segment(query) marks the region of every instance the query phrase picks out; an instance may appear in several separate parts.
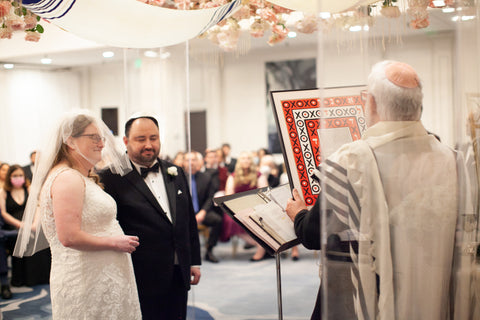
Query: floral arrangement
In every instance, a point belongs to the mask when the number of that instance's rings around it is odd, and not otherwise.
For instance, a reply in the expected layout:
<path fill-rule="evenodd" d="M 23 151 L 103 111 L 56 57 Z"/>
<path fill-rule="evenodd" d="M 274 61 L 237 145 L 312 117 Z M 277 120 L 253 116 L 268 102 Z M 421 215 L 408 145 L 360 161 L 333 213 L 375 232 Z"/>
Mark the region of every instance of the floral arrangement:
<path fill-rule="evenodd" d="M 270 33 L 267 43 L 272 46 L 285 40 L 290 30 L 287 26 L 284 15 L 291 13 L 291 10 L 272 4 L 265 0 L 243 0 L 240 8 L 230 17 L 213 27 L 199 37 L 208 39 L 219 46 L 226 51 L 232 51 L 236 49 L 242 29 L 247 29 L 251 36 L 255 38 L 262 38 L 266 33 Z M 210 8 L 220 6 L 231 2 L 231 0 L 137 0 L 148 4 L 168 8 L 193 10 Z M 316 31 L 318 22 L 314 15 L 307 15 L 295 25 L 296 31 L 303 33 L 312 33 Z"/>
<path fill-rule="evenodd" d="M 0 0 L 0 20 L 1 24 L 0 29 L 0 39 L 11 39 L 14 31 L 25 31 L 25 41 L 38 42 L 41 35 L 44 31 L 43 27 L 38 22 L 40 21 L 40 17 L 28 11 L 18 3 L 14 1 L 4 0 Z"/>
<path fill-rule="evenodd" d="M 380 13 L 384 16 L 390 18 L 396 18 L 400 17 L 401 13 L 399 7 L 393 5 L 393 3 L 397 2 L 397 0 L 384 0 L 382 6 Z"/>

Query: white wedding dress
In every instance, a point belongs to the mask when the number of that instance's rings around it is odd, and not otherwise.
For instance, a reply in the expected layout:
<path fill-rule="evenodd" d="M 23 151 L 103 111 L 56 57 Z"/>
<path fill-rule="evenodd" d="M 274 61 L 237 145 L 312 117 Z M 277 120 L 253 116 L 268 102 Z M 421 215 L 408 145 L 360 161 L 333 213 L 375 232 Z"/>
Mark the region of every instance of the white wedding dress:
<path fill-rule="evenodd" d="M 54 180 L 60 173 L 71 168 L 63 167 L 56 170 L 49 175 L 45 183 L 40 196 L 40 203 L 42 226 L 46 237 L 50 245 L 52 256 L 52 263 L 50 281 L 53 319 L 123 319 L 128 320 L 141 319 L 141 314 L 131 258 L 129 254 L 110 250 L 98 251 L 82 251 L 65 247 L 60 243 L 56 231 L 54 216 L 52 210 L 51 187 Z M 96 236 L 111 236 L 124 234 L 116 218 L 116 204 L 114 200 L 89 178 L 83 176 L 85 183 L 85 190 L 84 205 L 82 213 L 82 230 Z"/>

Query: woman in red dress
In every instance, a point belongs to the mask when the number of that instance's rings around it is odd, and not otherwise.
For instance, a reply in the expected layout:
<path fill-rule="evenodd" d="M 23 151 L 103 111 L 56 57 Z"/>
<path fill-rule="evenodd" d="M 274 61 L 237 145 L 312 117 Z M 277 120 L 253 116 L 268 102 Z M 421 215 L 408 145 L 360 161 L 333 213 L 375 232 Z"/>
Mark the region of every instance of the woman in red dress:
<path fill-rule="evenodd" d="M 228 195 L 268 186 L 268 182 L 266 177 L 257 171 L 257 168 L 253 161 L 253 157 L 251 153 L 247 152 L 242 152 L 237 160 L 234 172 L 227 179 L 225 191 L 226 195 Z M 231 236 L 236 235 L 248 243 L 256 246 L 257 250 L 250 260 L 251 261 L 259 261 L 267 257 L 268 255 L 265 250 L 236 223 L 234 221 L 230 216 L 226 215 L 224 217 L 223 234 L 229 239 Z"/>

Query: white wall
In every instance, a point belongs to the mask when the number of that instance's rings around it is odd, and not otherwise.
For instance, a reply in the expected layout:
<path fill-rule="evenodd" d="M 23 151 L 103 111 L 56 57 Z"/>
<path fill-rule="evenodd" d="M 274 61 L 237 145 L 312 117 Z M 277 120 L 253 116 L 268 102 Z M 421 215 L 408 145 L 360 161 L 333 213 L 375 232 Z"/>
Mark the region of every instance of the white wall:
<path fill-rule="evenodd" d="M 229 53 L 217 65 L 193 55 L 189 61 L 190 93 L 186 94 L 187 82 L 185 44 L 168 48 L 172 54 L 170 58 L 153 60 L 142 58 L 142 67 L 136 67 L 133 60 L 126 63 L 109 63 L 58 72 L 15 70 L 0 71 L 0 89 L 2 116 L 0 120 L 0 161 L 27 163 L 29 151 L 33 150 L 47 120 L 71 107 L 84 107 L 92 109 L 99 115 L 101 107 L 119 107 L 120 133 L 127 116 L 136 111 L 145 110 L 158 114 L 162 127 L 163 153 L 172 156 L 177 150 L 185 150 L 184 115 L 186 110 L 207 110 L 207 147 L 217 147 L 224 142 L 231 142 L 233 155 L 237 155 L 244 150 L 254 150 L 267 146 L 265 63 L 271 61 L 318 57 L 316 45 L 304 47 L 289 45 L 280 45 L 270 50 L 251 51 L 247 54 L 239 57 Z M 405 61 L 417 69 L 424 84 L 424 114 L 422 119 L 428 129 L 440 135 L 443 141 L 453 146 L 458 138 L 454 117 L 458 112 L 453 99 L 454 78 L 462 78 L 467 69 L 469 86 L 462 91 L 478 91 L 478 64 L 475 59 L 476 55 L 467 52 L 478 52 L 477 41 L 467 41 L 477 37 L 475 31 L 462 35 L 462 50 L 459 54 L 467 57 L 459 69 L 454 67 L 456 42 L 454 33 L 403 39 L 401 43 L 394 42 L 386 43 L 385 51 L 379 43 L 383 39 L 378 39 L 375 45 L 342 47 L 333 41 L 322 47 L 323 62 L 318 64 L 319 85 L 328 87 L 364 84 L 372 64 L 383 59 L 393 59 Z"/>
<path fill-rule="evenodd" d="M 77 72 L 65 71 L 52 72 L 25 70 L 8 70 L 0 72 L 0 106 L 1 110 L 0 125 L 0 161 L 11 163 L 26 164 L 30 162 L 29 153 L 38 147 L 41 137 L 64 111 L 74 108 L 79 108 L 80 94 L 80 78 Z"/>

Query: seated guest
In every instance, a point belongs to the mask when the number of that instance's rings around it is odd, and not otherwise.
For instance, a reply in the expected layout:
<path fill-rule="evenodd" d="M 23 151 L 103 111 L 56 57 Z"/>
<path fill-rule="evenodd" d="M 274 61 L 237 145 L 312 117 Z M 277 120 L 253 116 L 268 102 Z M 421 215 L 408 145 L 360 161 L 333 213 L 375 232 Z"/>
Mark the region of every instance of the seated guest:
<path fill-rule="evenodd" d="M 280 174 L 279 169 L 277 165 L 274 160 L 273 156 L 269 154 L 265 155 L 260 158 L 259 170 L 261 173 L 267 177 L 268 185 L 273 188 L 278 186 L 280 183 Z"/>
<path fill-rule="evenodd" d="M 10 237 L 16 238 L 17 231 L 8 231 L 3 229 L 5 223 L 3 219 L 0 214 L 0 283 L 1 285 L 0 294 L 3 299 L 12 299 L 12 294 L 9 283 L 8 274 L 7 252 L 6 245 Z"/>
<path fill-rule="evenodd" d="M 217 169 L 219 165 L 216 150 L 214 149 L 206 149 L 205 152 L 204 161 L 204 165 L 205 169 Z"/>
<path fill-rule="evenodd" d="M 230 144 L 226 143 L 225 143 L 221 145 L 221 150 L 223 154 L 223 161 L 225 165 L 230 173 L 234 171 L 237 160 L 236 158 L 232 158 L 231 155 L 231 148 Z"/>
<path fill-rule="evenodd" d="M 36 151 L 32 151 L 30 155 L 30 164 L 27 165 L 23 167 L 23 171 L 24 169 L 26 180 L 27 178 L 30 182 L 32 181 L 35 163 L 36 155 Z"/>
<path fill-rule="evenodd" d="M 225 185 L 229 174 L 227 169 L 221 162 L 221 157 L 219 153 L 220 149 L 207 149 L 205 153 L 204 161 L 205 165 L 205 172 L 210 173 L 214 179 L 216 179 L 219 183 L 217 191 L 222 192 L 217 195 L 224 195 Z"/>
<path fill-rule="evenodd" d="M 3 187 L 6 177 L 9 167 L 10 166 L 6 163 L 1 163 L 0 166 L 0 189 L 3 188 Z"/>
<path fill-rule="evenodd" d="M 183 167 L 187 175 L 191 174 L 190 187 L 192 198 L 192 202 L 196 216 L 197 224 L 202 224 L 211 228 L 207 242 L 207 251 L 205 256 L 205 260 L 215 263 L 219 262 L 218 258 L 213 254 L 213 249 L 216 245 L 220 236 L 222 225 L 222 214 L 214 210 L 213 197 L 218 188 L 218 182 L 215 181 L 209 173 L 201 172 L 200 170 L 200 159 L 201 155 L 197 152 L 193 151 L 185 155 Z"/>
<path fill-rule="evenodd" d="M 28 196 L 30 183 L 25 179 L 25 175 L 21 165 L 11 165 L 7 173 L 5 183 L 3 188 L 0 192 L 0 206 L 2 218 L 5 222 L 4 229 L 9 231 L 18 230 L 21 226 L 24 212 Z M 30 257 L 20 258 L 12 256 L 12 272 L 11 285 L 16 287 L 23 286 L 30 286 L 49 283 L 51 257 L 49 249 L 45 249 Z M 6 245 L 8 254 L 12 254 L 15 246 L 16 236 L 7 239 Z"/>
<path fill-rule="evenodd" d="M 181 167 L 183 166 L 184 157 L 185 153 L 181 151 L 180 151 L 178 152 L 177 152 L 172 162 L 174 164 Z"/>
<path fill-rule="evenodd" d="M 242 152 L 240 155 L 236 164 L 234 172 L 228 177 L 225 191 L 226 195 L 229 195 L 268 186 L 268 183 L 266 177 L 256 170 L 257 168 L 253 161 L 253 156 L 248 152 Z M 251 257 L 250 261 L 260 261 L 269 257 L 264 248 L 262 247 L 251 237 L 229 216 L 225 214 L 224 219 L 224 224 L 222 232 L 222 238 L 227 241 L 232 236 L 236 235 L 248 243 L 257 247 L 255 254 Z"/>

